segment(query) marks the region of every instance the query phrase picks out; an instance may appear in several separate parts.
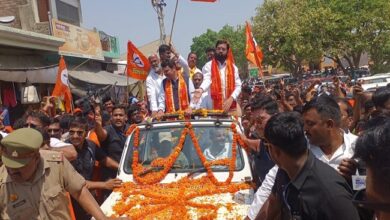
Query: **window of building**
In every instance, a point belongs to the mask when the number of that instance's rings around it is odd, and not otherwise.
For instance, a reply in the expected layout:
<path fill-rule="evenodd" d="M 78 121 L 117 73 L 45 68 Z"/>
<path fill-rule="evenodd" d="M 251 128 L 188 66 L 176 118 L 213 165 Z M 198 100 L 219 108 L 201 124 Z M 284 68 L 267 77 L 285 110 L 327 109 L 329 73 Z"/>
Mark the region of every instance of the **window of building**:
<path fill-rule="evenodd" d="M 59 20 L 78 26 L 80 26 L 80 22 L 79 9 L 76 7 L 69 4 L 65 3 L 60 0 L 56 0 L 57 16 Z"/>
<path fill-rule="evenodd" d="M 48 13 L 49 9 L 49 0 L 36 0 L 37 4 L 38 13 L 39 21 L 40 22 L 44 22 L 49 21 Z"/>

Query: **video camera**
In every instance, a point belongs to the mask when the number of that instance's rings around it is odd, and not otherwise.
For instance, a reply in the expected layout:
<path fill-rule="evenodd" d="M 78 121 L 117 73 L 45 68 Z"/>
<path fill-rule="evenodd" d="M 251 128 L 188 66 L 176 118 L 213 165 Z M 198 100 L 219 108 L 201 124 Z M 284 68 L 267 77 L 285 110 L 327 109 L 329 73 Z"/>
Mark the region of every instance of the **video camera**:
<path fill-rule="evenodd" d="M 116 82 L 112 85 L 108 85 L 102 88 L 95 90 L 89 90 L 87 91 L 87 95 L 81 98 L 78 99 L 73 103 L 77 106 L 81 107 L 83 110 L 83 114 L 85 114 L 92 110 L 94 110 L 90 107 L 96 105 L 101 105 L 101 102 L 102 98 L 111 88 L 116 86 L 117 82 Z"/>

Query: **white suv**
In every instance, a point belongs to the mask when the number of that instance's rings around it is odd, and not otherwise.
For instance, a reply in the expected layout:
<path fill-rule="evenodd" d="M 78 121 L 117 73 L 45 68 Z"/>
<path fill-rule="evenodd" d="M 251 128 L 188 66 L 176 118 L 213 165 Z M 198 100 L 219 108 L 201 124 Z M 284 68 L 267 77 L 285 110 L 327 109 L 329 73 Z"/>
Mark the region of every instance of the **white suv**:
<path fill-rule="evenodd" d="M 196 219 L 202 218 L 229 219 L 240 219 L 244 218 L 253 199 L 252 175 L 246 151 L 241 148 L 238 133 L 240 129 L 232 119 L 197 119 L 190 123 L 182 121 L 163 122 L 139 125 L 129 136 L 123 151 L 117 177 L 124 181 L 123 187 L 114 191 L 106 200 L 101 207 L 105 214 L 109 216 L 127 216 L 133 219 Z M 138 155 L 138 161 L 133 161 L 134 155 L 135 151 Z M 168 160 L 173 156 L 177 156 L 175 161 Z M 170 162 L 172 167 L 167 167 Z M 236 158 L 233 163 L 234 154 Z"/>

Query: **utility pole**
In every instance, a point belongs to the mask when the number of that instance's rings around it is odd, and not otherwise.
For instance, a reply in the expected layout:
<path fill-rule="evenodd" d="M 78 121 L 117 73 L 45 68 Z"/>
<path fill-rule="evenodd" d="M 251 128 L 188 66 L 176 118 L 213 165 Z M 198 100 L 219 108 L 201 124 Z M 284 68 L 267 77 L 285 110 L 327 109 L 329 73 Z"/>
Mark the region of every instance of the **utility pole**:
<path fill-rule="evenodd" d="M 152 5 L 156 12 L 158 16 L 159 25 L 160 31 L 160 44 L 166 44 L 166 36 L 165 31 L 164 18 L 163 7 L 167 6 L 165 5 L 167 4 L 163 1 L 165 0 L 151 0 Z"/>

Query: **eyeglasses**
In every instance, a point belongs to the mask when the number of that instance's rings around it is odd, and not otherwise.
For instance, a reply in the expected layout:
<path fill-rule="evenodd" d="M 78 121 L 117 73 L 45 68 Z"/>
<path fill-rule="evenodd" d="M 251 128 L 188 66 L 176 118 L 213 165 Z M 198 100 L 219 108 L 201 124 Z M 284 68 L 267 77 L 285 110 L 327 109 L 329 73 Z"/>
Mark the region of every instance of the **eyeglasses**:
<path fill-rule="evenodd" d="M 69 133 L 69 135 L 74 136 L 72 135 L 77 134 L 78 136 L 82 136 L 84 133 L 84 131 L 76 131 L 70 130 Z"/>
<path fill-rule="evenodd" d="M 36 125 L 29 123 L 27 125 L 27 123 L 22 126 L 25 128 L 37 128 L 37 125 Z"/>
<path fill-rule="evenodd" d="M 366 196 L 366 190 L 364 189 L 355 193 L 353 197 L 352 202 L 355 206 L 365 209 L 378 211 L 389 212 L 390 212 L 390 203 L 386 203 L 371 201 L 368 200 Z"/>

